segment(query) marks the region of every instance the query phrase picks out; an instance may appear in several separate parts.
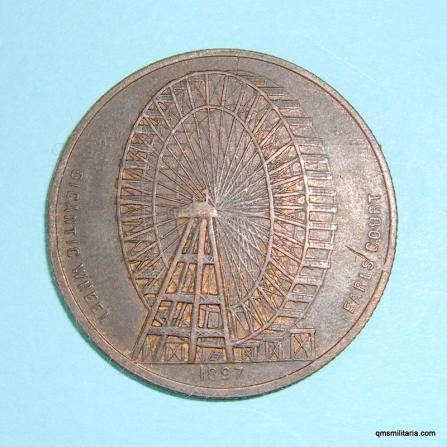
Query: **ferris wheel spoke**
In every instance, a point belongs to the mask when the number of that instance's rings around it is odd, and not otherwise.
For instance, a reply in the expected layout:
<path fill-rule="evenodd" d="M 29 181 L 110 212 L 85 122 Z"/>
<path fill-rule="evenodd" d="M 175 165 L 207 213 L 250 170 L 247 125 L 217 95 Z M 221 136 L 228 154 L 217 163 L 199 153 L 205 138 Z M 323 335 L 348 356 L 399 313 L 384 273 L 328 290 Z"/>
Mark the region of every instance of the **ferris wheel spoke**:
<path fill-rule="evenodd" d="M 199 146 L 206 171 L 208 180 L 208 186 L 207 191 L 211 192 L 215 189 L 214 185 L 215 185 L 213 177 L 213 153 L 210 133 L 212 132 L 209 126 L 208 131 L 204 129 L 204 125 L 198 120 L 196 114 L 194 114 L 195 121 L 198 134 Z M 211 164 L 210 169 L 211 173 L 209 175 L 208 169 L 206 161 L 206 154 L 203 149 L 202 134 L 205 139 L 205 143 L 208 144 L 210 155 L 210 160 Z M 209 107 L 206 107 L 208 118 L 208 122 L 210 123 L 209 111 Z"/>
<path fill-rule="evenodd" d="M 253 227 L 257 228 L 257 231 L 260 232 L 264 232 L 265 235 L 269 237 L 270 235 L 271 230 L 270 226 L 263 225 L 258 222 L 254 220 L 251 220 L 250 223 Z"/>
<path fill-rule="evenodd" d="M 195 170 L 192 166 L 192 163 L 189 163 L 193 174 L 194 174 L 199 181 L 199 184 L 203 185 L 203 188 L 206 188 L 206 177 L 203 170 L 205 169 L 203 163 L 204 162 L 200 163 L 193 146 L 191 139 L 192 137 L 185 127 L 185 122 L 182 118 L 181 123 L 182 133 L 184 134 L 189 147 L 189 149 L 195 162 L 196 168 Z M 189 162 L 189 158 L 187 155 L 187 151 L 183 148 L 178 140 L 176 140 L 179 147 L 184 153 L 185 157 Z M 201 181 L 196 175 L 196 169 L 199 175 L 200 173 Z"/>
<path fill-rule="evenodd" d="M 223 156 L 223 163 L 227 156 L 236 120 L 236 115 L 242 101 L 246 93 L 246 83 L 241 88 L 239 92 L 237 101 L 235 109 L 232 115 L 232 119 L 230 131 L 225 149 Z M 224 169 L 222 169 L 220 170 L 216 193 L 219 197 L 219 192 L 221 187 L 222 177 Z M 224 163 L 222 167 L 224 168 Z"/>
<path fill-rule="evenodd" d="M 194 141 L 199 151 L 198 157 L 201 161 L 201 165 L 203 169 L 203 174 L 204 179 L 205 189 L 210 189 L 211 182 L 209 172 L 207 167 L 206 158 L 202 145 L 199 128 L 199 124 L 195 112 L 192 115 L 197 135 L 197 140 L 190 135 L 190 139 Z M 192 151 L 196 152 L 193 148 Z M 197 160 L 197 155 L 196 158 Z"/>
<path fill-rule="evenodd" d="M 267 104 L 264 110 L 265 110 L 263 114 L 256 124 L 256 125 L 252 131 L 253 134 L 255 134 L 259 131 L 266 120 L 272 111 L 272 110 L 268 104 Z"/>
<path fill-rule="evenodd" d="M 225 219 L 224 224 L 231 228 L 233 231 L 229 233 L 232 239 L 236 241 L 237 243 L 238 239 L 237 240 L 233 233 L 237 234 L 239 238 L 246 241 L 251 248 L 263 258 L 264 254 L 257 246 L 253 244 L 249 241 L 248 240 L 245 235 L 240 232 L 237 227 L 236 227 L 229 222 L 230 221 Z M 248 250 L 247 253 L 255 263 L 257 263 L 255 259 L 249 254 L 250 250 Z"/>
<path fill-rule="evenodd" d="M 188 145 L 193 158 L 194 158 L 195 163 L 197 172 L 199 173 L 201 177 L 201 181 L 199 181 L 199 184 L 204 188 L 202 189 L 206 189 L 206 180 L 205 175 L 203 171 L 204 168 L 203 163 L 200 163 L 191 141 L 191 138 L 185 127 L 184 122 L 182 122 L 182 128 L 188 142 Z M 200 196 L 204 197 L 202 191 Z"/>
<path fill-rule="evenodd" d="M 180 189 L 182 191 L 187 188 L 192 196 L 188 198 L 191 202 L 192 197 L 194 197 L 196 191 L 193 189 L 187 184 L 181 184 L 174 178 L 173 178 L 167 174 L 165 170 L 161 169 L 158 172 L 162 175 L 168 179 L 173 183 L 177 185 Z M 163 183 L 159 183 L 160 186 L 162 186 L 167 189 L 176 194 L 178 193 L 178 191 L 171 188 Z M 171 167 L 170 171 L 174 172 L 174 174 L 178 174 L 176 172 L 172 170 L 172 168 Z"/>
<path fill-rule="evenodd" d="M 260 218 L 266 217 L 265 214 L 266 212 L 268 215 L 268 210 L 263 206 L 258 205 L 260 204 L 252 204 L 245 206 L 246 205 L 236 206 L 229 206 L 225 208 L 225 211 L 241 216 L 242 215 L 249 215 L 249 217 Z"/>
<path fill-rule="evenodd" d="M 227 188 L 227 183 L 230 182 L 238 168 L 244 159 L 246 153 L 248 149 L 253 143 L 253 141 L 250 135 L 246 133 L 245 129 L 241 125 L 241 131 L 238 142 L 235 149 L 233 158 L 231 157 L 230 163 L 226 171 L 225 176 L 222 182 L 221 190 L 220 195 L 224 196 Z M 230 174 L 233 162 L 236 158 L 235 156 L 238 151 L 244 136 L 249 138 L 248 144 L 245 144 L 243 151 L 239 158 L 239 161 L 234 170 L 231 174 L 230 178 L 227 182 L 228 176 Z M 250 158 L 254 157 L 256 154 L 256 148 L 252 154 Z"/>
<path fill-rule="evenodd" d="M 260 177 L 255 179 L 251 184 L 250 182 L 250 188 L 254 187 L 257 184 L 261 181 L 265 181 L 265 176 L 261 174 L 263 174 L 262 168 L 257 171 L 251 174 L 240 184 L 238 186 L 235 190 L 230 193 L 232 194 L 227 194 L 226 198 L 223 200 L 222 205 L 226 203 L 230 200 L 233 199 L 244 193 L 244 187 L 256 174 L 261 173 Z"/>
<path fill-rule="evenodd" d="M 259 245 L 260 242 L 266 245 L 266 238 L 259 236 L 253 225 L 251 225 L 252 221 L 248 222 L 246 219 L 242 219 L 238 218 L 237 220 L 239 224 L 238 228 L 243 227 L 243 231 L 239 233 L 246 235 L 247 242 L 252 244 L 252 246 L 256 246 L 260 254 L 263 252 Z M 256 241 L 255 235 L 258 239 Z"/>
<path fill-rule="evenodd" d="M 237 191 L 239 184 L 235 184 L 233 188 L 237 193 L 231 192 L 226 194 L 225 199 L 222 203 L 229 204 L 243 203 L 248 202 L 255 199 L 264 197 L 268 203 L 270 200 L 270 196 L 267 187 L 267 180 L 264 184 L 266 188 L 260 188 L 256 183 L 247 185 L 241 192 Z"/>
<path fill-rule="evenodd" d="M 164 247 L 160 249 L 160 253 L 153 259 L 151 261 L 146 267 L 145 265 L 145 269 L 148 269 L 152 267 L 161 259 L 163 260 L 165 254 L 168 250 L 170 248 L 177 242 L 177 239 L 174 239 L 173 241 Z M 160 248 L 160 244 L 158 244 L 159 246 Z"/>
<path fill-rule="evenodd" d="M 247 169 L 251 162 L 255 159 L 258 154 L 255 147 L 248 160 L 243 161 L 248 149 L 253 144 L 253 140 L 250 136 L 250 141 L 245 147 L 234 170 L 232 172 L 228 180 L 227 179 L 228 173 L 229 175 L 231 164 L 227 171 L 225 180 L 224 181 L 221 194 L 222 196 L 226 196 L 228 188 L 232 189 L 237 182 L 232 180 L 237 176 L 241 175 L 239 170 L 243 165 Z M 231 161 L 232 163 L 235 157 L 233 157 Z"/>
<path fill-rule="evenodd" d="M 184 191 L 186 188 L 181 187 L 181 189 L 179 190 L 174 189 L 164 183 L 159 183 L 158 187 L 159 186 L 160 186 L 170 191 L 176 195 L 179 195 L 184 197 L 184 198 L 188 201 L 184 203 L 189 203 L 192 199 L 193 196 L 194 198 L 194 190 L 186 185 L 190 192 L 190 195 L 187 195 Z M 180 187 L 179 183 L 172 180 L 163 170 L 162 174 L 170 180 L 172 181 Z M 175 173 L 176 172 L 171 169 L 170 170 Z"/>
<path fill-rule="evenodd" d="M 158 192 L 155 195 L 156 198 L 170 202 L 172 202 L 178 204 L 178 206 L 182 206 L 186 205 L 191 202 L 186 202 L 178 200 L 174 198 L 163 195 Z M 156 206 L 159 207 L 167 206 L 168 207 L 172 207 L 172 205 L 170 204 L 157 203 Z"/>
<path fill-rule="evenodd" d="M 241 209 L 236 209 L 226 208 L 225 211 L 239 217 L 242 217 L 257 218 L 259 219 L 267 217 L 263 214 L 261 214 L 253 212 L 248 212 Z"/>
<path fill-rule="evenodd" d="M 204 173 L 202 168 L 204 168 L 203 164 L 198 162 L 200 161 L 197 159 L 196 152 L 191 141 L 191 137 L 185 126 L 185 121 L 182 119 L 181 123 L 182 131 L 185 136 L 187 142 L 191 153 L 193 157 L 195 162 L 196 168 L 201 177 L 202 181 L 202 185 L 206 186 L 206 181 Z M 185 153 L 185 157 L 189 159 L 187 156 L 187 154 L 186 150 L 182 147 L 180 143 L 178 141 L 178 144 L 181 150 Z M 195 173 L 195 169 L 191 166 L 192 171 Z"/>
<path fill-rule="evenodd" d="M 256 191 L 256 195 L 253 193 L 249 196 L 244 197 L 237 200 L 232 200 L 230 204 L 232 208 L 239 208 L 241 207 L 245 209 L 250 209 L 251 205 L 263 205 L 264 209 L 269 207 L 269 197 L 263 193 L 260 197 L 257 189 Z M 227 208 L 223 207 L 221 208 L 225 210 Z"/>
<path fill-rule="evenodd" d="M 162 166 L 168 168 L 174 175 L 174 176 L 178 178 L 182 181 L 184 186 L 189 190 L 191 195 L 186 198 L 190 201 L 201 191 L 198 190 L 196 185 L 192 182 L 191 178 L 187 177 L 186 177 L 165 162 Z M 185 195 L 184 193 L 178 192 L 177 193 L 181 195 Z M 181 190 L 183 191 L 184 189 L 182 186 Z"/>
<path fill-rule="evenodd" d="M 280 232 L 276 231 L 278 232 L 275 232 L 275 236 L 282 239 L 287 241 L 301 248 L 304 248 L 304 243 L 284 233 Z"/>
<path fill-rule="evenodd" d="M 259 247 L 258 243 L 256 242 L 255 237 L 261 242 L 265 244 L 266 243 L 266 239 L 265 235 L 263 238 L 259 233 L 259 230 L 253 224 L 253 220 L 248 221 L 247 219 L 240 219 L 241 223 L 245 230 L 243 234 L 247 234 L 249 238 L 251 238 L 252 242 Z"/>
<path fill-rule="evenodd" d="M 240 195 L 244 193 L 248 189 L 254 190 L 256 183 L 263 179 L 265 180 L 265 172 L 263 168 L 263 164 L 259 163 L 248 176 L 243 178 L 241 182 L 234 182 L 231 187 L 231 188 L 226 194 L 224 202 L 228 201 L 230 199 Z M 251 180 L 254 178 L 256 179 L 251 183 Z M 256 178 L 257 175 L 260 175 L 260 177 Z"/>
<path fill-rule="evenodd" d="M 216 175 L 215 169 L 214 152 L 212 143 L 211 132 L 211 115 L 210 110 L 211 109 L 207 108 L 208 122 L 208 126 L 209 132 L 208 139 L 210 147 L 210 154 L 211 174 L 212 186 L 211 191 L 213 195 L 214 193 L 216 180 L 215 179 L 215 173 Z"/>
<path fill-rule="evenodd" d="M 200 130 L 206 141 L 205 142 L 208 146 L 210 154 L 210 168 L 211 172 L 210 176 L 211 180 L 209 183 L 208 191 L 209 191 L 212 197 L 213 201 L 217 200 L 215 196 L 217 177 L 219 170 L 217 167 L 218 161 L 219 163 L 218 154 L 215 158 L 213 147 L 211 134 L 213 125 L 216 131 L 217 130 L 217 126 L 215 118 L 210 111 L 210 107 L 206 107 L 207 120 L 208 124 L 208 132 L 202 123 L 197 120 L 198 129 Z M 220 140 L 220 136 L 217 142 L 217 149 L 219 152 Z M 202 159 L 206 159 L 202 151 Z M 221 114 L 223 113 L 221 109 Z"/>
<path fill-rule="evenodd" d="M 210 107 L 207 107 L 208 125 L 208 139 L 210 150 L 211 173 L 213 192 L 215 188 L 215 173 L 216 175 L 215 169 L 214 152 L 212 143 L 211 130 L 211 118 Z M 206 104 L 209 106 L 210 104 L 210 87 L 209 74 L 206 72 L 205 79 Z"/>
<path fill-rule="evenodd" d="M 247 239 L 249 239 L 251 243 L 251 245 L 253 245 L 257 247 L 259 252 L 263 252 L 260 247 L 259 244 L 260 243 L 267 245 L 270 238 L 270 233 L 262 235 L 259 229 L 255 227 L 257 226 L 252 225 L 253 222 L 248 223 L 244 221 L 243 225 L 246 231 L 243 233 L 247 235 Z"/>
<path fill-rule="evenodd" d="M 234 265 L 235 267 L 241 259 L 241 258 L 236 255 L 234 249 L 230 249 L 233 245 L 228 235 L 229 234 L 224 228 L 221 234 L 224 240 L 228 242 L 226 244 L 229 249 L 225 250 L 225 255 L 227 259 L 227 263 L 232 273 L 235 285 L 240 284 L 245 289 L 245 293 L 249 292 L 249 287 L 247 287 L 246 282 L 241 272 L 241 267 L 232 269 Z M 243 298 L 244 293 L 241 287 L 238 286 L 239 300 Z M 251 276 L 250 268 L 244 267 L 250 276 Z"/>
<path fill-rule="evenodd" d="M 228 76 L 224 76 L 224 78 L 221 95 L 220 102 L 222 108 L 220 109 L 219 126 L 217 127 L 218 131 L 217 142 L 217 153 L 216 157 L 217 161 L 216 170 L 216 176 L 217 178 L 219 171 L 220 173 L 219 162 L 221 146 L 221 137 L 222 129 L 223 113 L 224 115 L 223 109 L 225 106 L 225 100 L 229 77 Z"/>
<path fill-rule="evenodd" d="M 220 113 L 218 129 L 217 138 L 217 152 L 216 157 L 217 161 L 216 166 L 216 182 L 217 184 L 217 180 L 220 170 L 220 158 L 221 146 L 222 146 L 221 142 L 222 128 L 222 124 L 224 113 L 222 109 L 220 109 Z"/>
<path fill-rule="evenodd" d="M 232 121 L 229 133 L 227 139 L 227 143 L 226 143 L 222 158 L 222 164 L 220 168 L 220 172 L 218 174 L 218 179 L 216 189 L 216 194 L 218 198 L 219 196 L 220 187 L 222 176 L 222 174 L 225 169 L 225 163 L 229 146 L 230 145 L 230 141 L 232 137 L 233 131 L 235 124 L 235 118 L 236 117 L 232 116 Z"/>
<path fill-rule="evenodd" d="M 195 183 L 199 185 L 201 184 L 201 180 L 197 174 L 196 172 L 198 168 L 194 169 L 194 168 L 191 161 L 188 156 L 186 151 L 179 142 L 175 132 L 172 135 L 172 136 L 180 150 L 182 154 L 180 158 L 174 156 L 170 150 L 171 153 L 175 158 L 177 162 L 182 169 L 185 173 L 191 180 L 193 183 L 194 181 L 193 177 L 194 177 L 197 183 Z M 187 163 L 189 167 L 189 170 L 185 168 L 181 162 L 181 157 L 182 158 L 184 158 Z"/>
<path fill-rule="evenodd" d="M 252 101 L 252 104 L 251 104 L 246 116 L 245 121 L 247 123 L 249 123 L 257 107 L 262 96 L 258 94 L 255 93 L 255 95 Z"/>
<path fill-rule="evenodd" d="M 246 239 L 242 239 L 240 235 L 242 234 L 241 228 L 244 226 L 241 220 L 237 218 L 237 227 L 239 231 L 238 236 L 239 243 L 243 249 L 243 256 L 240 256 L 241 262 L 245 261 L 243 260 L 245 259 L 249 260 L 250 259 L 247 255 L 249 252 L 250 246 L 249 248 L 248 241 L 249 243 L 248 236 Z M 255 245 L 259 247 L 257 244 L 252 244 Z M 257 265 L 256 266 L 259 268 Z"/>
<path fill-rule="evenodd" d="M 152 225 L 137 232 L 131 233 L 127 235 L 123 235 L 126 242 L 132 242 L 139 239 L 135 239 L 147 234 L 148 233 L 152 231 L 157 227 L 162 224 L 164 224 L 172 222 L 177 219 L 171 218 Z"/>
<path fill-rule="evenodd" d="M 180 121 L 183 117 L 184 116 L 181 110 L 174 90 L 172 87 L 172 85 L 169 85 L 169 90 L 171 95 L 173 99 L 173 101 L 179 115 L 180 119 Z"/>
<path fill-rule="evenodd" d="M 211 184 L 209 175 L 208 170 L 205 163 L 206 159 L 206 157 L 202 146 L 202 142 L 199 129 L 199 124 L 197 118 L 196 113 L 192 113 L 193 118 L 195 125 L 198 141 L 199 148 L 202 156 L 204 170 L 207 181 L 207 185 Z M 186 79 L 186 85 L 189 98 L 190 101 L 193 109 L 195 108 L 195 105 L 191 89 L 191 87 L 190 83 L 188 79 Z"/>
<path fill-rule="evenodd" d="M 243 293 L 241 286 L 243 283 L 242 279 L 238 270 L 233 268 L 235 264 L 235 260 L 230 252 L 224 249 L 222 253 L 227 262 L 223 263 L 225 267 L 228 267 L 227 270 L 231 275 L 232 279 L 231 284 L 234 288 L 236 292 L 236 297 L 242 297 Z M 226 236 L 223 231 L 220 233 L 222 240 L 227 240 Z"/>
<path fill-rule="evenodd" d="M 223 246 L 223 237 L 221 233 L 216 234 L 216 239 L 219 249 L 219 254 L 221 262 L 220 261 L 220 266 L 222 274 L 222 279 L 225 287 L 224 288 L 225 297 L 228 305 L 232 302 L 232 291 L 231 287 L 232 283 L 230 279 L 231 272 L 229 270 L 229 264 L 228 257 L 225 252 Z"/>
<path fill-rule="evenodd" d="M 237 234 L 237 238 L 239 242 L 238 247 L 238 257 L 239 261 L 238 268 L 240 272 L 241 266 L 241 261 L 243 256 L 245 255 L 244 250 L 246 250 L 247 247 L 243 247 L 245 246 L 244 240 L 241 240 L 240 234 L 241 234 L 240 228 L 240 224 L 238 219 L 236 220 L 237 224 L 238 231 Z"/>
<path fill-rule="evenodd" d="M 229 158 L 231 158 L 230 151 L 234 135 L 237 134 L 238 123 L 234 116 L 225 112 L 222 122 L 222 126 L 220 130 L 220 144 L 221 146 L 219 171 L 217 172 L 216 191 L 216 197 L 218 201 L 220 195 L 220 191 L 223 174 L 228 167 L 229 163 Z"/>
<path fill-rule="evenodd" d="M 246 284 L 246 278 L 244 278 L 245 273 L 249 276 L 252 283 L 255 284 L 257 280 L 252 274 L 253 268 L 255 268 L 255 271 L 259 273 L 261 270 L 257 263 L 251 260 L 254 267 L 250 268 L 247 262 L 243 259 L 236 257 L 239 255 L 233 250 L 229 249 L 226 257 L 228 260 L 229 268 L 236 271 L 240 281 L 244 286 L 246 293 L 250 290 L 250 286 Z M 229 247 L 233 246 L 230 240 L 229 234 L 232 235 L 226 229 L 223 233 L 223 239 L 228 245 Z M 238 302 L 245 298 L 240 289 L 239 289 Z M 238 260 L 240 260 L 238 268 L 235 268 Z M 235 275 L 233 273 L 233 277 L 237 279 Z M 250 260 L 248 256 L 246 260 Z M 241 264 L 244 266 L 242 270 Z"/>
<path fill-rule="evenodd" d="M 263 157 L 256 157 L 252 156 L 246 163 L 240 165 L 240 169 L 243 173 L 237 172 L 238 176 L 235 177 L 235 181 L 229 182 L 229 189 L 228 194 L 231 194 L 231 190 L 233 190 L 236 188 L 244 181 L 247 174 L 248 173 L 254 172 L 258 170 L 262 170 L 265 174 L 265 167 L 264 162 L 259 159 Z M 250 185 L 247 187 L 250 188 Z"/>
<path fill-rule="evenodd" d="M 177 230 L 177 229 L 182 228 L 186 225 L 184 224 L 180 224 L 178 225 L 177 225 L 168 232 L 166 233 L 161 237 L 157 240 L 151 243 L 143 249 L 136 254 L 136 259 L 140 260 L 139 258 L 145 253 L 155 247 L 159 242 L 160 241 L 162 241 L 166 239 Z M 129 256 L 132 249 L 126 254 Z"/>
<path fill-rule="evenodd" d="M 214 191 L 217 192 L 217 184 L 220 171 L 221 165 L 220 155 L 222 147 L 222 140 L 221 142 L 222 134 L 222 129 L 224 118 L 224 112 L 223 108 L 218 109 L 219 115 L 218 124 L 216 121 L 216 117 L 217 111 L 212 114 L 212 119 L 215 131 L 217 136 L 216 141 L 216 150 L 214 180 Z M 217 199 L 217 193 L 216 195 L 215 199 Z"/>
<path fill-rule="evenodd" d="M 260 95 L 253 96 L 253 98 L 245 120 L 248 123 L 260 99 Z M 256 154 L 255 150 L 253 154 L 250 158 L 245 164 L 245 166 L 249 166 L 253 159 Z M 225 186 L 218 189 L 223 191 L 219 194 L 222 196 L 225 196 L 227 187 Z M 245 150 L 248 149 L 248 146 L 253 143 L 253 139 L 251 137 L 250 140 L 244 151 L 245 156 Z M 238 165 L 239 166 L 243 160 L 243 156 L 241 156 Z M 237 167 L 232 174 L 232 179 L 237 171 Z M 231 186 L 232 182 L 231 181 L 223 182 Z M 226 178 L 230 170 L 230 166 L 226 171 Z M 244 134 L 244 132 L 241 132 L 241 139 Z M 232 157 L 231 162 L 232 163 L 235 157 Z M 240 143 L 239 140 L 238 147 Z"/>
<path fill-rule="evenodd" d="M 154 100 L 154 103 L 163 120 L 164 120 L 168 128 L 172 131 L 172 126 L 168 119 L 167 118 L 162 108 L 161 108 L 159 103 L 158 100 Z"/>
<path fill-rule="evenodd" d="M 244 260 L 241 260 L 242 263 L 246 272 L 250 278 L 253 282 L 256 282 L 256 278 L 253 275 L 251 269 Z M 231 261 L 230 265 L 235 265 L 235 262 L 234 255 L 232 252 L 228 252 L 231 257 Z M 238 270 L 237 270 L 241 279 L 242 281 L 243 279 L 243 278 L 240 273 L 240 269 Z M 228 239 L 228 238 L 224 232 L 224 237 L 227 241 Z M 248 293 L 249 289 L 250 288 L 246 287 L 245 288 Z M 240 299 L 244 298 L 241 294 Z"/>

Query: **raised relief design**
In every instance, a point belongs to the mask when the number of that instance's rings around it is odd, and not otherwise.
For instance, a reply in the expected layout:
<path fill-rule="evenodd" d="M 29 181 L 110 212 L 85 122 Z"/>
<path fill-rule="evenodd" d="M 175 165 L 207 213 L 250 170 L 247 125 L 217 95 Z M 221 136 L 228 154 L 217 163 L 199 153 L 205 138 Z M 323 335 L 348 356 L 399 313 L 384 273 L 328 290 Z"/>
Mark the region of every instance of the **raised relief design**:
<path fill-rule="evenodd" d="M 123 158 L 119 181 L 118 214 L 123 251 L 133 282 L 148 313 L 132 349 L 132 359 L 140 363 L 274 362 L 292 360 L 312 360 L 315 355 L 315 329 L 302 326 L 302 321 L 317 294 L 329 267 L 334 238 L 336 207 L 330 167 L 322 142 L 316 135 L 311 119 L 305 115 L 297 100 L 289 97 L 284 89 L 263 78 L 251 74 L 209 71 L 190 74 L 167 85 L 149 102 L 133 128 Z"/>

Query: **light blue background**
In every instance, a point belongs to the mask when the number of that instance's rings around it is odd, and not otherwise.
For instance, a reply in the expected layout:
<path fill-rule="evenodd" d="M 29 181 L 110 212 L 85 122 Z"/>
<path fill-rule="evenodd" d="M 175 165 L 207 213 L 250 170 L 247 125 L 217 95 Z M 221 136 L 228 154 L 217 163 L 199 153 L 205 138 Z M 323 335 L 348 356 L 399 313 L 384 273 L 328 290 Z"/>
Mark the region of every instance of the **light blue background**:
<path fill-rule="evenodd" d="M 446 316 L 445 271 L 446 243 L 446 151 L 447 9 L 445 1 L 241 1 L 103 1 L 0 1 L 0 70 L 1 217 L 1 275 L 0 446 L 206 446 L 344 446 L 447 446 Z M 330 83 L 355 106 L 381 142 L 392 172 L 397 194 L 400 220 L 397 257 L 389 286 L 370 323 L 344 353 L 316 374 L 296 385 L 266 396 L 241 401 L 215 402 L 182 398 L 145 385 L 114 368 L 80 334 L 67 315 L 51 280 L 46 252 L 45 202 L 52 173 L 65 140 L 75 125 L 99 96 L 127 75 L 149 63 L 180 52 L 211 47 L 245 48 L 273 54 L 301 65 Z M 375 438 L 376 429 L 437 430 L 437 438 Z"/>

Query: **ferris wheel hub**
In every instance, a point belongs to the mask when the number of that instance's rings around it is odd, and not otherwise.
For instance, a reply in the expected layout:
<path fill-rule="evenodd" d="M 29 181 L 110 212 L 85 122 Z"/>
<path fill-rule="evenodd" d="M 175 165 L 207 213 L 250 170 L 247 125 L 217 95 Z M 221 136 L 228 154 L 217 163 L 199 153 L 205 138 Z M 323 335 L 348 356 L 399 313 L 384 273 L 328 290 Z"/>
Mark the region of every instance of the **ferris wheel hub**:
<path fill-rule="evenodd" d="M 174 217 L 179 218 L 202 218 L 217 217 L 217 209 L 210 204 L 206 202 L 192 202 L 189 204 L 184 206 L 178 207 L 172 210 Z"/>

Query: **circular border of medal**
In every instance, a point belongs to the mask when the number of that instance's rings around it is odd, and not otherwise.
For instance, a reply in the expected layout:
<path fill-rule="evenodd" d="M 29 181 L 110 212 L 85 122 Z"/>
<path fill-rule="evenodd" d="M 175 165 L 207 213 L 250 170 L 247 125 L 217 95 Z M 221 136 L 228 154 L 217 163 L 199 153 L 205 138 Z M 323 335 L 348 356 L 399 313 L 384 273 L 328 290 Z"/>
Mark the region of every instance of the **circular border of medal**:
<path fill-rule="evenodd" d="M 314 373 L 331 361 L 347 347 L 360 332 L 368 321 L 382 296 L 388 281 L 395 256 L 397 233 L 397 210 L 394 189 L 388 166 L 380 146 L 368 126 L 354 108 L 334 89 L 315 75 L 300 67 L 280 58 L 253 51 L 234 49 L 208 49 L 189 52 L 163 59 L 147 66 L 130 75 L 114 86 L 97 101 L 83 117 L 68 139 L 54 171 L 47 207 L 48 217 L 48 247 L 54 275 L 65 302 L 77 323 L 92 341 L 109 357 L 122 367 L 149 383 L 189 396 L 223 399 L 255 396 L 274 391 L 295 383 Z M 190 385 L 160 376 L 140 367 L 112 346 L 90 321 L 86 317 L 79 307 L 65 278 L 58 250 L 56 224 L 58 191 L 71 153 L 79 137 L 99 110 L 114 96 L 140 78 L 169 65 L 195 58 L 210 57 L 238 57 L 256 60 L 273 64 L 302 76 L 326 92 L 345 109 L 362 131 L 373 150 L 382 173 L 389 201 L 389 229 L 387 254 L 378 283 L 367 305 L 359 317 L 341 340 L 311 363 L 295 372 L 273 380 L 249 386 L 226 388 L 213 388 Z"/>

